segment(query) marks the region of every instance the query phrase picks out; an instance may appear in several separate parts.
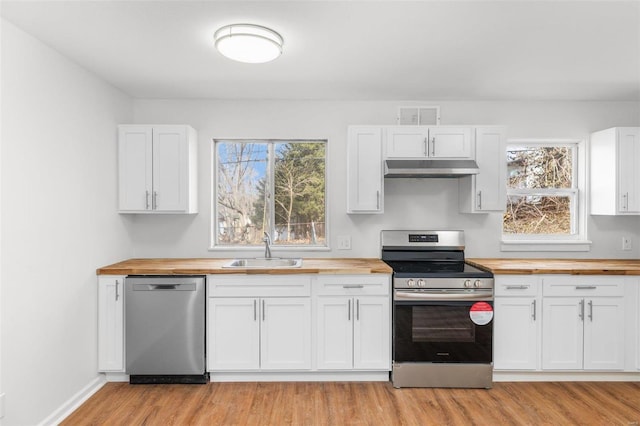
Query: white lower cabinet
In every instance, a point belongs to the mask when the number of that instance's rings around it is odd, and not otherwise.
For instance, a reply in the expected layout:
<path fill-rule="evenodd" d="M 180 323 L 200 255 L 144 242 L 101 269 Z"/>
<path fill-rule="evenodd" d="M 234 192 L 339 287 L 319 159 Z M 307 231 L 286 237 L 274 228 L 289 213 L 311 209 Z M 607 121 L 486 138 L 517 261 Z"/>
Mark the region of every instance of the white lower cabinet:
<path fill-rule="evenodd" d="M 243 275 L 214 277 L 209 275 L 208 327 L 207 362 L 209 371 L 284 370 L 311 370 L 311 318 L 310 277 L 301 275 L 281 277 L 275 276 Z M 260 297 L 246 297 L 249 293 Z"/>
<path fill-rule="evenodd" d="M 388 297 L 382 296 L 361 296 L 357 297 L 318 297 L 317 305 L 318 369 L 325 370 L 357 369 L 364 370 L 388 369 L 390 362 L 389 355 L 390 351 L 389 341 L 390 319 L 389 312 L 390 306 Z"/>
<path fill-rule="evenodd" d="M 309 298 L 209 298 L 209 325 L 208 366 L 210 370 L 292 370 L 303 370 L 311 368 L 311 311 Z"/>
<path fill-rule="evenodd" d="M 391 326 L 389 277 L 385 275 L 368 275 L 366 276 L 343 276 L 319 277 L 317 285 L 313 287 L 317 295 L 316 304 L 317 365 L 318 370 L 389 370 L 391 361 Z"/>
<path fill-rule="evenodd" d="M 124 281 L 124 276 L 114 276 L 104 275 L 98 277 L 98 370 L 102 372 L 124 372 Z"/>
<path fill-rule="evenodd" d="M 495 281 L 495 294 L 494 309 L 495 313 L 494 328 L 494 369 L 499 370 L 535 370 L 539 368 L 540 337 L 542 316 L 541 311 L 540 285 L 538 276 L 533 275 L 528 276 L 496 276 Z"/>
<path fill-rule="evenodd" d="M 607 277 L 603 278 L 594 276 L 584 277 L 564 276 L 545 279 L 543 286 L 542 366 L 543 370 L 591 370 L 608 371 L 625 370 L 625 347 L 624 278 Z"/>

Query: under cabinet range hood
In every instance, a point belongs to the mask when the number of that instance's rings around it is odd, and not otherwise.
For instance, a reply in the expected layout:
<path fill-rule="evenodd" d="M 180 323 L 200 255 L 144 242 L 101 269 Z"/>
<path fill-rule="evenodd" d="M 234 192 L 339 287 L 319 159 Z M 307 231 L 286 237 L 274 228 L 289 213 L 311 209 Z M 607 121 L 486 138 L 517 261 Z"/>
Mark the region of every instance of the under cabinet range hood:
<path fill-rule="evenodd" d="M 394 159 L 385 161 L 385 165 L 384 178 L 455 178 L 478 174 L 480 169 L 474 160 L 467 159 L 451 160 L 440 159 L 436 160 L 411 159 Z"/>

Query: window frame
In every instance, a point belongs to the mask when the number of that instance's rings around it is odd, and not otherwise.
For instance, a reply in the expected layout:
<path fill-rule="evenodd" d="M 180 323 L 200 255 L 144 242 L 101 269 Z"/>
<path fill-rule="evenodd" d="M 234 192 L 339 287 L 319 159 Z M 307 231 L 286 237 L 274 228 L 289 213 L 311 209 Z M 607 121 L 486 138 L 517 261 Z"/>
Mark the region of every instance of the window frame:
<path fill-rule="evenodd" d="M 584 139 L 532 138 L 528 139 L 511 139 L 507 140 L 505 155 L 513 147 L 546 147 L 550 146 L 557 147 L 568 147 L 572 149 L 573 162 L 572 167 L 572 188 L 510 189 L 507 183 L 506 190 L 506 198 L 513 196 L 541 195 L 546 196 L 569 196 L 571 200 L 571 228 L 572 234 L 568 235 L 538 234 L 510 234 L 504 233 L 501 220 L 501 251 L 589 251 L 591 242 L 587 239 L 587 187 L 586 170 L 587 160 L 586 143 Z"/>
<path fill-rule="evenodd" d="M 211 185 L 209 193 L 210 197 L 209 236 L 209 251 L 252 251 L 261 250 L 265 247 L 263 243 L 252 245 L 231 245 L 219 244 L 217 236 L 218 223 L 217 219 L 218 215 L 217 203 L 218 153 L 216 148 L 217 142 L 250 143 L 263 143 L 268 144 L 268 163 L 267 167 L 268 185 L 272 196 L 274 189 L 273 184 L 275 176 L 275 144 L 280 143 L 303 143 L 308 142 L 323 143 L 325 152 L 324 169 L 325 188 L 324 193 L 325 237 L 325 244 L 309 245 L 298 245 L 272 244 L 270 248 L 280 251 L 330 251 L 329 242 L 329 199 L 328 195 L 329 181 L 328 165 L 329 161 L 329 142 L 327 138 L 211 138 L 211 172 L 210 181 Z M 273 235 L 273 229 L 275 221 L 274 195 L 269 204 L 269 216 L 268 223 L 271 230 L 270 235 Z"/>

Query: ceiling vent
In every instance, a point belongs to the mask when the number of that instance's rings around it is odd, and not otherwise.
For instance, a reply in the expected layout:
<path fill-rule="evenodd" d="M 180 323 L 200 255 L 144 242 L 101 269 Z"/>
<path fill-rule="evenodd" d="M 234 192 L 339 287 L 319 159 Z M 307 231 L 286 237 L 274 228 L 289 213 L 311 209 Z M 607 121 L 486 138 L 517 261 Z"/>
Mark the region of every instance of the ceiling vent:
<path fill-rule="evenodd" d="M 397 123 L 400 125 L 440 125 L 440 106 L 416 106 L 414 107 L 398 107 Z"/>

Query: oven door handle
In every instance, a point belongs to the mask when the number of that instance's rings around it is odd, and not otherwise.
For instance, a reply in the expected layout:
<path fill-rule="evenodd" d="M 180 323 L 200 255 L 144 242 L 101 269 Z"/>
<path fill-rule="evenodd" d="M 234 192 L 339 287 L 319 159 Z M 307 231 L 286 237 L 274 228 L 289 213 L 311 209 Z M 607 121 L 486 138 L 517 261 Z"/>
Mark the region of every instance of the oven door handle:
<path fill-rule="evenodd" d="M 449 292 L 445 293 L 439 292 L 436 293 L 432 292 L 418 291 L 414 292 L 400 291 L 394 291 L 394 299 L 398 301 L 423 300 L 462 300 L 485 301 L 493 301 L 492 291 L 479 291 L 459 293 L 457 292 Z"/>

